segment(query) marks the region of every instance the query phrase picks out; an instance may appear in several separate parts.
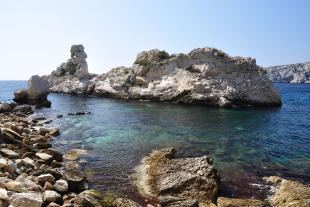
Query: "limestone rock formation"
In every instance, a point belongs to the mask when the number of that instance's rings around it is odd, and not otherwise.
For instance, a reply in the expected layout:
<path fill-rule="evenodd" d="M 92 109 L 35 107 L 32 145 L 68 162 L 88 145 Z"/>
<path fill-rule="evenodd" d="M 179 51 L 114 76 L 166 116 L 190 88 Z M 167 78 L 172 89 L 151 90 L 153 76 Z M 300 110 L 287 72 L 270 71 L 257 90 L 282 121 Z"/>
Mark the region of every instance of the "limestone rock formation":
<path fill-rule="evenodd" d="M 291 64 L 287 65 L 273 66 L 265 68 L 264 69 L 266 70 L 270 80 L 274 82 L 296 83 L 310 83 L 310 61 L 305 63 Z"/>
<path fill-rule="evenodd" d="M 159 198 L 162 203 L 167 203 L 163 206 L 173 206 L 176 202 L 179 205 L 186 203 L 191 203 L 194 205 L 200 202 L 205 203 L 216 200 L 219 186 L 218 183 L 218 175 L 212 164 L 212 160 L 206 156 L 193 158 L 174 158 L 175 153 L 175 149 L 164 149 L 162 150 L 156 150 L 142 160 L 140 165 L 136 169 L 137 172 L 136 177 L 136 183 L 141 193 L 145 195 Z"/>
<path fill-rule="evenodd" d="M 71 56 L 71 58 L 67 60 L 67 62 L 66 63 L 62 63 L 57 69 L 57 70 L 52 73 L 52 75 L 59 76 L 67 75 L 71 75 L 78 74 L 80 77 L 88 74 L 88 66 L 86 61 L 87 55 L 84 50 L 84 46 L 82 45 L 72 45 L 70 50 Z"/>
<path fill-rule="evenodd" d="M 19 104 L 26 104 L 35 105 L 41 107 L 50 107 L 51 103 L 51 102 L 47 100 L 47 96 L 49 92 L 49 88 L 48 81 L 44 79 L 37 75 L 33 75 L 29 80 L 28 83 L 28 87 L 29 88 L 16 91 L 15 90 L 14 97 L 14 101 Z"/>
<path fill-rule="evenodd" d="M 45 78 L 49 81 L 52 92 L 105 96 L 126 99 L 148 100 L 164 102 L 195 104 L 202 104 L 216 106 L 278 106 L 282 103 L 280 97 L 262 68 L 256 65 L 256 60 L 252 58 L 232 57 L 219 50 L 207 47 L 203 48 L 195 49 L 188 54 L 169 55 L 167 52 L 158 50 L 145 51 L 137 55 L 137 58 L 131 67 L 121 67 L 115 68 L 104 74 L 83 79 L 76 77 L 69 76 L 63 73 L 55 72 Z"/>
<path fill-rule="evenodd" d="M 283 179 L 279 177 L 275 176 L 270 176 L 272 177 L 268 177 L 264 178 L 267 183 L 271 184 L 274 188 L 274 192 L 270 199 L 270 202 L 273 207 L 303 207 L 310 206 L 310 185 L 305 185 L 299 182 Z"/>

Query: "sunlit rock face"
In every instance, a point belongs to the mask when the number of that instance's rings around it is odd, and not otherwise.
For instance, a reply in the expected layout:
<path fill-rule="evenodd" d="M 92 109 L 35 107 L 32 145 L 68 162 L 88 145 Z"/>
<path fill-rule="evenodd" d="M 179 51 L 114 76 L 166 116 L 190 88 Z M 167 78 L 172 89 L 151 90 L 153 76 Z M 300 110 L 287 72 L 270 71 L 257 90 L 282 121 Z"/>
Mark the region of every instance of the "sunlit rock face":
<path fill-rule="evenodd" d="M 72 80 L 70 81 L 76 80 L 80 81 L 80 79 L 89 79 L 89 77 L 94 75 L 89 74 L 88 69 L 88 65 L 86 59 L 87 59 L 87 55 L 85 51 L 84 46 L 80 44 L 76 45 L 72 45 L 70 49 L 70 57 L 67 61 L 63 63 L 54 71 L 49 75 L 45 76 L 43 76 L 44 79 L 48 81 L 50 87 L 64 82 L 67 80 Z M 72 90 L 67 90 L 63 92 L 66 93 L 70 93 L 71 91 Z"/>
<path fill-rule="evenodd" d="M 265 68 L 269 77 L 271 81 L 275 82 L 296 83 L 310 83 L 310 62 L 306 62 L 308 63 L 291 64 L 287 65 L 273 66 Z"/>
<path fill-rule="evenodd" d="M 49 107 L 51 106 L 51 102 L 47 100 L 47 96 L 49 92 L 49 86 L 48 81 L 44 79 L 37 75 L 34 75 L 29 79 L 28 84 L 28 88 L 15 91 L 14 94 L 14 101 L 19 104 L 26 104 L 35 105 L 39 107 Z"/>
<path fill-rule="evenodd" d="M 156 49 L 139 53 L 134 63 L 131 67 L 123 67 L 113 68 L 108 72 L 99 76 L 93 76 L 87 79 L 83 79 L 77 76 L 74 77 L 65 75 L 55 77 L 55 72 L 48 78 L 51 86 L 50 90 L 54 92 L 78 94 L 88 94 L 100 96 L 106 96 L 125 99 L 147 100 L 164 102 L 194 104 L 202 104 L 216 106 L 279 106 L 281 102 L 280 96 L 273 87 L 265 72 L 261 67 L 257 66 L 255 58 L 232 57 L 221 51 L 213 48 L 205 48 L 193 49 L 190 53 L 186 54 L 169 55 L 167 52 Z"/>

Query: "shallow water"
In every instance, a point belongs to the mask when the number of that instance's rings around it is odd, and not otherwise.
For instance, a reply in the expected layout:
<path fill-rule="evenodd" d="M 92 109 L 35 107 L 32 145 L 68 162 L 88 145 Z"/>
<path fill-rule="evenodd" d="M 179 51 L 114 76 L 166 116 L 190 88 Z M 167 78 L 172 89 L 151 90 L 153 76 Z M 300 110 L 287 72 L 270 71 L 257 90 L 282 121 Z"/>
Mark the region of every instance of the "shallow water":
<path fill-rule="evenodd" d="M 282 96 L 283 104 L 281 108 L 238 109 L 230 109 L 214 108 L 203 106 L 190 106 L 144 102 L 118 100 L 105 98 L 79 97 L 57 94 L 50 94 L 49 98 L 52 102 L 52 108 L 39 110 L 38 113 L 43 113 L 51 117 L 57 114 L 65 114 L 78 111 L 91 111 L 92 115 L 78 116 L 65 116 L 61 119 L 57 119 L 51 124 L 61 127 L 62 135 L 54 140 L 54 146 L 62 151 L 74 148 L 80 148 L 89 150 L 89 155 L 85 158 L 86 162 L 82 164 L 90 179 L 91 186 L 104 190 L 111 189 L 127 193 L 132 197 L 136 197 L 136 191 L 132 184 L 131 174 L 141 158 L 156 148 L 173 147 L 179 151 L 179 156 L 194 156 L 206 154 L 214 158 L 214 163 L 222 178 L 222 195 L 263 198 L 265 191 L 260 178 L 265 175 L 278 175 L 310 183 L 310 84 L 275 84 Z"/>

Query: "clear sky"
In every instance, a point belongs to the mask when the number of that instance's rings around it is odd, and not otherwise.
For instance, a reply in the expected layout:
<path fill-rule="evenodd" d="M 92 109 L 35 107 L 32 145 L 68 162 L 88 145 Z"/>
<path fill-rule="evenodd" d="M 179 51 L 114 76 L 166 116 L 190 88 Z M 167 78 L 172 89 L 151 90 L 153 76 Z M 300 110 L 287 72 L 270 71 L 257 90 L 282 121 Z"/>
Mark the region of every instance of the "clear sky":
<path fill-rule="evenodd" d="M 80 43 L 85 46 L 88 56 L 89 71 L 95 73 L 102 73 L 116 66 L 128 66 L 132 64 L 138 52 L 154 48 L 163 49 L 171 53 L 186 53 L 194 48 L 209 46 L 221 49 L 231 55 L 249 56 L 256 57 L 258 65 L 265 66 L 310 61 L 310 0 L 182 0 L 55 0 L 26 0 L 0 0 L 0 80 L 8 80 L 27 79 L 34 74 L 48 74 L 63 62 L 70 58 L 69 50 L 71 45 Z"/>

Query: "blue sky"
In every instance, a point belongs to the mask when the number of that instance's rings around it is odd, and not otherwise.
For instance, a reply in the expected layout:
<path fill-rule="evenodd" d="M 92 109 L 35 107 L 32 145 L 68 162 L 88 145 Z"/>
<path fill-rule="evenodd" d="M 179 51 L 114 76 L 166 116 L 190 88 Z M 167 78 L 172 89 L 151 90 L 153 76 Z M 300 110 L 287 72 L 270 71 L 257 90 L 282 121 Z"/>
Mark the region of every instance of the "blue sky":
<path fill-rule="evenodd" d="M 69 49 L 71 45 L 81 43 L 85 46 L 88 55 L 89 71 L 95 73 L 103 73 L 113 67 L 131 65 L 139 51 L 156 48 L 163 49 L 171 53 L 186 53 L 195 48 L 209 46 L 218 48 L 234 56 L 251 56 L 256 58 L 259 65 L 265 66 L 310 61 L 310 1 L 306 0 L 212 0 L 112 0 L 108 1 L 100 0 L 55 0 L 51 1 L 37 0 L 18 1 L 14 0 L 0 0 L 0 46 L 1 74 L 0 79 L 7 80 L 27 79 L 34 74 L 48 74 L 63 62 L 69 58 Z"/>

